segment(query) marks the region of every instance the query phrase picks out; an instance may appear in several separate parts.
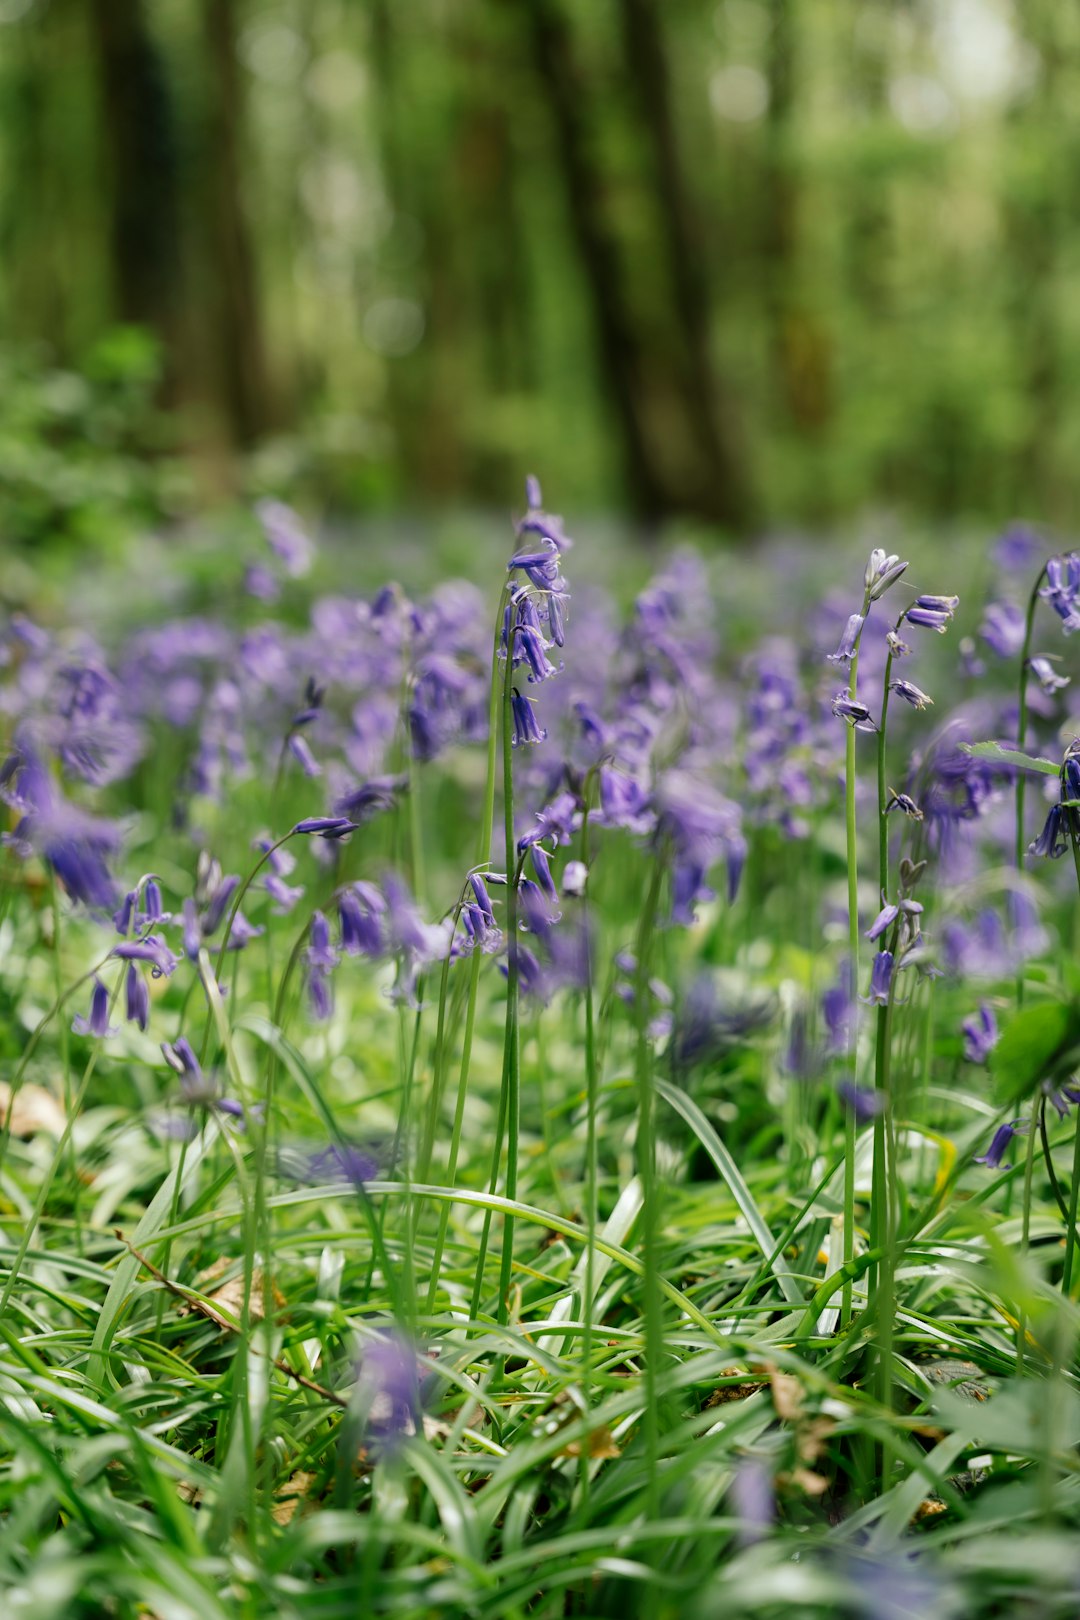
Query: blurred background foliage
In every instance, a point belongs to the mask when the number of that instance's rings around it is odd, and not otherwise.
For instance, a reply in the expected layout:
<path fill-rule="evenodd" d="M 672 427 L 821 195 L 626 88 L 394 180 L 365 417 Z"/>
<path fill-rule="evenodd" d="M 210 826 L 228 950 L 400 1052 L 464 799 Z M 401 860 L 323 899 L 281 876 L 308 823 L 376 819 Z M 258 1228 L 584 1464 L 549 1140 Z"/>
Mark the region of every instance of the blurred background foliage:
<path fill-rule="evenodd" d="M 1080 7 L 1052 0 L 408 0 L 0 0 L 0 524 L 9 541 L 100 538 L 117 520 L 185 513 L 204 500 L 274 491 L 342 514 L 420 505 L 503 508 L 526 468 L 541 470 L 557 505 L 746 534 L 786 524 L 822 527 L 883 507 L 926 518 L 1000 522 L 1017 515 L 1073 525 L 1080 416 Z"/>

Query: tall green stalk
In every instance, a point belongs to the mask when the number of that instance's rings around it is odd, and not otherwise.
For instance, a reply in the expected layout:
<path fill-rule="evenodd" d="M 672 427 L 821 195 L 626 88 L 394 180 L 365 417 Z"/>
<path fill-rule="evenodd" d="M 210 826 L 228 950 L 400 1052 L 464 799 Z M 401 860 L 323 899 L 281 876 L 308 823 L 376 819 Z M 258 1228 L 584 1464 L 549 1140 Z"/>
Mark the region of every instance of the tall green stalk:
<path fill-rule="evenodd" d="M 850 969 L 853 996 L 858 986 L 859 966 L 858 865 L 856 798 L 856 750 L 854 725 L 848 725 L 845 740 L 845 816 Z M 841 1295 L 840 1324 L 843 1328 L 850 1320 L 852 1308 L 852 1284 L 849 1271 L 854 1258 L 856 1121 L 854 1102 L 849 1099 L 845 1104 L 844 1182 L 843 1195 L 843 1262 L 848 1271 Z M 848 690 L 849 699 L 856 699 L 859 649 L 857 642 L 851 657 Z M 853 1072 L 857 1064 L 857 1020 L 852 1008 L 850 1037 Z M 864 599 L 863 617 L 868 605 Z"/>
<path fill-rule="evenodd" d="M 655 853 L 638 929 L 636 951 L 635 1013 L 637 1028 L 635 1067 L 638 1112 L 637 1135 L 637 1158 L 642 1187 L 642 1247 L 645 1330 L 644 1399 L 643 1425 L 645 1442 L 647 1479 L 646 1496 L 648 1518 L 653 1521 L 659 1516 L 660 1500 L 658 1472 L 659 1432 L 657 1401 L 657 1376 L 663 1352 L 663 1327 L 660 1294 L 656 1282 L 659 1275 L 657 1189 L 655 1159 L 652 1058 L 648 1032 L 649 963 L 664 866 L 659 853 Z"/>

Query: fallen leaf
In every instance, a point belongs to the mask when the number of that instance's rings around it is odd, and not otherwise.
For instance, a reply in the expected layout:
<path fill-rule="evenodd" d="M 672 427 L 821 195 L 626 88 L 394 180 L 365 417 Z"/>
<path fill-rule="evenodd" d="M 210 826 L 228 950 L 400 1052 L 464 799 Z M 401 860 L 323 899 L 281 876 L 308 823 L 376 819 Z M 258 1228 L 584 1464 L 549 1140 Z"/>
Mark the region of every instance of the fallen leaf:
<path fill-rule="evenodd" d="M 591 1459 L 603 1460 L 616 1458 L 621 1455 L 620 1449 L 614 1441 L 610 1428 L 606 1425 L 601 1425 L 589 1433 L 587 1440 L 587 1454 Z M 581 1441 L 570 1441 L 562 1450 L 561 1455 L 576 1457 L 582 1454 Z"/>
<path fill-rule="evenodd" d="M 225 1271 L 231 1263 L 228 1258 L 221 1258 L 196 1278 L 196 1285 L 217 1308 L 234 1317 L 238 1324 L 242 1316 L 244 1297 L 244 1278 L 242 1273 L 230 1279 L 214 1290 L 207 1291 L 206 1284 L 213 1281 Z M 263 1271 L 258 1267 L 253 1270 L 249 1311 L 251 1321 L 263 1321 L 265 1314 L 265 1296 Z M 279 1309 L 288 1303 L 275 1284 L 271 1284 L 274 1308 Z"/>
<path fill-rule="evenodd" d="M 278 1492 L 270 1509 L 270 1515 L 274 1522 L 282 1527 L 288 1525 L 309 1495 L 311 1487 L 317 1476 L 313 1473 L 300 1470 L 294 1473 Z"/>
<path fill-rule="evenodd" d="M 802 1413 L 802 1387 L 798 1379 L 792 1375 L 782 1373 L 772 1364 L 765 1364 L 762 1370 L 766 1373 L 772 1392 L 774 1406 L 778 1417 L 788 1421 L 798 1421 Z"/>
<path fill-rule="evenodd" d="M 10 1128 L 13 1135 L 24 1137 L 44 1132 L 58 1138 L 62 1135 L 66 1124 L 66 1117 L 58 1099 L 44 1087 L 32 1083 L 21 1086 L 12 1097 L 11 1086 L 6 1082 L 0 1082 L 0 1128 L 6 1124 L 10 1114 Z"/>
<path fill-rule="evenodd" d="M 803 1467 L 798 1467 L 784 1475 L 778 1476 L 780 1482 L 794 1486 L 810 1496 L 821 1496 L 827 1491 L 829 1482 L 823 1476 Z"/>

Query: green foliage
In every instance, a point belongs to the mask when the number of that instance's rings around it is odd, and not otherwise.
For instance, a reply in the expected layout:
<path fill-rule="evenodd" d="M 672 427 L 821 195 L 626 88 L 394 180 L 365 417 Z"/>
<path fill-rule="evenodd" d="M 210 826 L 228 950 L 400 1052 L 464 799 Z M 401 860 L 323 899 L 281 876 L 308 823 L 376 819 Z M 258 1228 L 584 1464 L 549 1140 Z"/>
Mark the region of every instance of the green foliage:
<path fill-rule="evenodd" d="M 1053 1084 L 1068 1077 L 1080 1059 L 1080 1001 L 1060 1002 L 1054 1001 L 1022 1008 L 1012 1018 L 992 1052 L 990 1062 L 999 1102 L 1004 1106 L 1015 1105 L 1043 1082 Z"/>

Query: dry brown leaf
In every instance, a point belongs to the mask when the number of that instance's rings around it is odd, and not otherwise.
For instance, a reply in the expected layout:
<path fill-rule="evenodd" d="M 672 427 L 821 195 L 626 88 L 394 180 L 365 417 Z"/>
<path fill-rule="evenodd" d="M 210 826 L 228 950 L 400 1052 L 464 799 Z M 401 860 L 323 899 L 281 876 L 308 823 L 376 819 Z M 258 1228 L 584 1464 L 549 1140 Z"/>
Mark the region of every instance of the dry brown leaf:
<path fill-rule="evenodd" d="M 774 1405 L 778 1418 L 789 1421 L 798 1421 L 802 1414 L 802 1387 L 798 1379 L 792 1375 L 783 1373 L 771 1364 L 765 1364 L 762 1369 L 766 1374 L 771 1387 Z"/>
<path fill-rule="evenodd" d="M 239 1322 L 242 1316 L 244 1297 L 244 1278 L 242 1273 L 211 1291 L 207 1291 L 206 1284 L 213 1281 L 227 1269 L 230 1262 L 226 1257 L 217 1261 L 197 1278 L 197 1286 L 216 1307 Z M 263 1321 L 265 1314 L 264 1276 L 261 1268 L 254 1268 L 252 1280 L 249 1311 L 251 1321 Z M 272 1298 L 275 1309 L 280 1309 L 287 1303 L 276 1284 L 272 1284 Z"/>
<path fill-rule="evenodd" d="M 820 1416 L 801 1425 L 798 1431 L 797 1446 L 799 1456 L 802 1463 L 811 1464 L 817 1460 L 824 1444 L 836 1427 L 835 1420 L 827 1416 Z"/>
<path fill-rule="evenodd" d="M 919 1506 L 914 1515 L 914 1521 L 918 1522 L 938 1515 L 947 1511 L 947 1504 L 939 1498 L 927 1498 Z"/>
<path fill-rule="evenodd" d="M 827 1491 L 829 1482 L 823 1476 L 803 1467 L 797 1467 L 789 1473 L 780 1477 L 782 1482 L 796 1487 L 809 1496 L 821 1496 Z"/>
<path fill-rule="evenodd" d="M 587 1440 L 587 1452 L 590 1459 L 603 1460 L 618 1458 L 621 1454 L 620 1449 L 614 1440 L 610 1428 L 606 1425 L 601 1425 L 589 1433 Z M 582 1454 L 581 1441 L 570 1441 L 561 1451 L 561 1455 L 576 1457 Z"/>
<path fill-rule="evenodd" d="M 6 1124 L 10 1113 L 10 1128 L 13 1135 L 24 1137 L 44 1132 L 58 1138 L 62 1135 L 66 1124 L 66 1116 L 58 1099 L 44 1087 L 31 1083 L 22 1085 L 12 1099 L 11 1086 L 6 1082 L 0 1082 L 0 1128 Z"/>
<path fill-rule="evenodd" d="M 312 1486 L 317 1476 L 313 1473 L 300 1470 L 294 1473 L 278 1492 L 270 1509 L 271 1518 L 281 1527 L 289 1524 L 298 1510 L 308 1497 Z"/>

